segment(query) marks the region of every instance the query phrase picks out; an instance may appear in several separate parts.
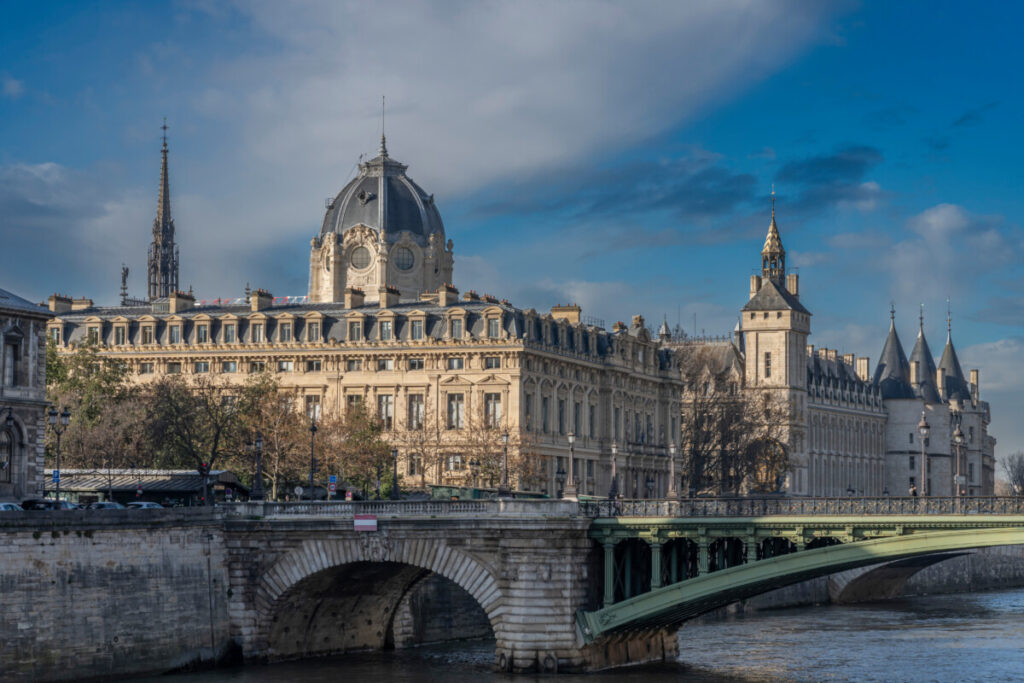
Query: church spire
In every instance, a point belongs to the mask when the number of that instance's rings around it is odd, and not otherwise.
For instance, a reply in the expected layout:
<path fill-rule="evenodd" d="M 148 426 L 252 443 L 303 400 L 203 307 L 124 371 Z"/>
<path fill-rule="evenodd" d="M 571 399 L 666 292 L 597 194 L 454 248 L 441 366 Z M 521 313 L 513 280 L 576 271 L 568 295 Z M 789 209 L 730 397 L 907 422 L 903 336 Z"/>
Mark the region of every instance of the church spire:
<path fill-rule="evenodd" d="M 771 197 L 772 206 L 771 213 L 771 219 L 768 232 L 762 252 L 762 277 L 769 279 L 781 285 L 785 283 L 785 254 L 775 217 L 775 195 L 774 186 L 772 186 Z"/>
<path fill-rule="evenodd" d="M 178 255 L 174 242 L 174 224 L 171 212 L 168 163 L 167 128 L 165 117 L 161 129 L 162 131 L 161 168 L 157 210 L 153 225 L 153 240 L 149 250 L 148 267 L 148 296 L 150 300 L 167 297 L 178 289 Z"/>

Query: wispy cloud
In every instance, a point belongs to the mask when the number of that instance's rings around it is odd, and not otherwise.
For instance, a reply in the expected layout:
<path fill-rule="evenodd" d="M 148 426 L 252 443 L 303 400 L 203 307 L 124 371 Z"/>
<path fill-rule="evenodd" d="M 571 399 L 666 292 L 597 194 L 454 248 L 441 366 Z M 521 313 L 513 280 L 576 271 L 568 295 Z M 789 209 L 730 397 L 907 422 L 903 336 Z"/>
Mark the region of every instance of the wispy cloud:
<path fill-rule="evenodd" d="M 14 78 L 8 74 L 0 74 L 0 95 L 12 99 L 16 99 L 25 93 L 25 87 L 23 82 Z"/>
<path fill-rule="evenodd" d="M 788 162 L 782 166 L 776 176 L 776 180 L 783 186 L 797 187 L 799 194 L 793 208 L 799 211 L 815 211 L 825 207 L 837 206 L 866 211 L 874 209 L 882 194 L 882 189 L 876 181 L 866 180 L 867 173 L 885 160 L 881 151 L 869 145 L 850 145 L 836 150 L 832 153 L 813 156 Z"/>

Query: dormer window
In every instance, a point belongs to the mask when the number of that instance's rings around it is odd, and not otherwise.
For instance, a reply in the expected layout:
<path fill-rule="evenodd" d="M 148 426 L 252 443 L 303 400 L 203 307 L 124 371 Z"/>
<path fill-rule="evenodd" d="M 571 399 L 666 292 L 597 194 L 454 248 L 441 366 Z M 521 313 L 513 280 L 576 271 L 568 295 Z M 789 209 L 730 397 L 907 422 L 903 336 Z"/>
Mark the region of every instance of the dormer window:
<path fill-rule="evenodd" d="M 492 339 L 497 339 L 500 335 L 500 320 L 496 318 L 491 318 L 487 320 L 488 324 L 488 337 Z"/>
<path fill-rule="evenodd" d="M 348 327 L 348 341 L 353 342 L 361 341 L 362 336 L 362 321 L 350 321 Z"/>
<path fill-rule="evenodd" d="M 145 346 L 153 343 L 154 335 L 153 325 L 147 325 L 142 328 L 142 342 Z"/>
<path fill-rule="evenodd" d="M 223 328 L 223 339 L 224 343 L 234 343 L 236 340 L 236 325 L 233 323 L 226 323 Z"/>
<path fill-rule="evenodd" d="M 414 320 L 411 324 L 411 338 L 414 340 L 422 340 L 424 336 L 423 324 L 423 320 Z"/>
<path fill-rule="evenodd" d="M 171 325 L 169 328 L 169 344 L 179 344 L 181 341 L 181 325 Z"/>
<path fill-rule="evenodd" d="M 320 341 L 320 322 L 308 322 L 306 326 L 306 341 L 311 342 Z"/>
<path fill-rule="evenodd" d="M 54 343 L 59 345 L 61 342 L 61 331 L 59 327 L 51 327 L 48 331 L 49 337 Z"/>
<path fill-rule="evenodd" d="M 126 328 L 123 326 L 117 326 L 115 329 L 115 344 L 120 346 L 126 344 Z"/>
<path fill-rule="evenodd" d="M 262 323 L 253 323 L 251 330 L 250 339 L 252 343 L 262 343 L 264 339 L 264 327 Z"/>
<path fill-rule="evenodd" d="M 461 339 L 463 336 L 463 319 L 451 319 L 451 339 Z"/>
<path fill-rule="evenodd" d="M 95 344 L 99 342 L 99 326 L 89 326 L 87 329 L 87 340 L 89 344 Z"/>
<path fill-rule="evenodd" d="M 283 322 L 279 324 L 278 337 L 280 342 L 292 342 L 292 322 Z"/>
<path fill-rule="evenodd" d="M 209 328 L 207 324 L 199 324 L 196 328 L 196 335 L 198 343 L 205 343 L 209 340 L 208 332 Z"/>
<path fill-rule="evenodd" d="M 390 341 L 392 338 L 392 321 L 388 320 L 380 321 L 379 325 L 380 337 L 381 341 Z"/>

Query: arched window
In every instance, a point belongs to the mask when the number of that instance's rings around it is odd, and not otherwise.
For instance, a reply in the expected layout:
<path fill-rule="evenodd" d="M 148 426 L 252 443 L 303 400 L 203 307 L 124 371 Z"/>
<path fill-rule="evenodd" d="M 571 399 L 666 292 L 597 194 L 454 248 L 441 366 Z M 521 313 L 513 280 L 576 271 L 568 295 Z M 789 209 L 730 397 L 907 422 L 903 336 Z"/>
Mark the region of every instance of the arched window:
<path fill-rule="evenodd" d="M 9 430 L 0 431 L 0 482 L 11 482 L 11 472 L 13 465 L 14 446 L 15 440 L 13 432 Z"/>

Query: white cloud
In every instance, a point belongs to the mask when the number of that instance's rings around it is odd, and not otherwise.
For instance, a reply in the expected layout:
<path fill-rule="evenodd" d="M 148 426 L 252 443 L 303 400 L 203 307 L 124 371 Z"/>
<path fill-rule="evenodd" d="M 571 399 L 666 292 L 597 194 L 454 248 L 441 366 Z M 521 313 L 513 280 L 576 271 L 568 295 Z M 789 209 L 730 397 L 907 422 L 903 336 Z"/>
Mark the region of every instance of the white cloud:
<path fill-rule="evenodd" d="M 14 78 L 8 74 L 4 74 L 0 76 L 0 94 L 11 99 L 18 99 L 25 91 L 24 83 Z"/>

